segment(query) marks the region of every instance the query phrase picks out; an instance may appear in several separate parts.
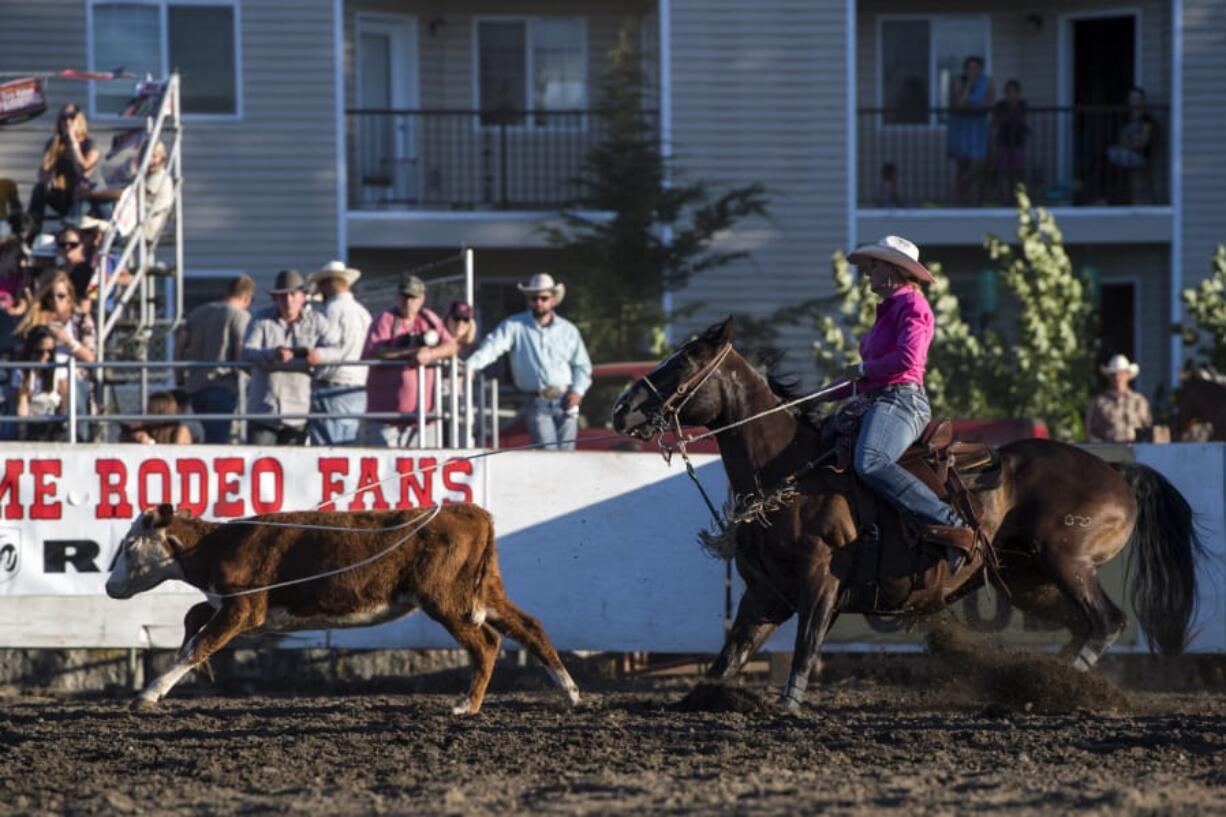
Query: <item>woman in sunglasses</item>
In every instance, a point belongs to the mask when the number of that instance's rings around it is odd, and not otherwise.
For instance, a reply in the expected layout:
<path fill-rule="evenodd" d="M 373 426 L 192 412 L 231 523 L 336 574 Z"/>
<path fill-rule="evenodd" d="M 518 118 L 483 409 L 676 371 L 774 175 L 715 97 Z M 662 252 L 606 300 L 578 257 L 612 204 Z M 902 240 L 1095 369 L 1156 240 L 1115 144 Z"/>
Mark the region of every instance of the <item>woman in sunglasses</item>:
<path fill-rule="evenodd" d="M 31 305 L 16 328 L 16 335 L 27 336 L 37 327 L 45 327 L 56 341 L 55 356 L 57 362 L 66 364 L 71 357 L 82 364 L 95 360 L 96 333 L 94 323 L 89 313 L 78 309 L 75 289 L 69 276 L 64 271 L 55 271 L 38 289 Z M 92 413 L 90 405 L 90 373 L 84 369 L 78 369 L 77 381 L 74 385 L 77 390 L 77 404 L 81 414 Z M 88 440 L 88 424 L 82 423 L 78 430 L 78 439 Z"/>
<path fill-rule="evenodd" d="M 64 413 L 67 402 L 67 370 L 59 366 L 52 368 L 13 369 L 10 391 L 16 417 L 46 417 Z M 47 326 L 37 326 L 26 336 L 21 355 L 21 361 L 40 364 L 54 363 L 55 358 L 56 340 Z M 64 439 L 64 424 L 60 422 L 21 423 L 16 429 L 16 439 L 45 441 Z"/>
<path fill-rule="evenodd" d="M 100 178 L 101 153 L 90 136 L 88 122 L 84 114 L 74 102 L 63 107 L 57 120 L 56 131 L 46 144 L 31 197 L 28 211 L 35 221 L 36 232 L 40 230 L 47 205 L 62 216 L 76 218 L 81 217 L 88 202 L 88 191 Z"/>

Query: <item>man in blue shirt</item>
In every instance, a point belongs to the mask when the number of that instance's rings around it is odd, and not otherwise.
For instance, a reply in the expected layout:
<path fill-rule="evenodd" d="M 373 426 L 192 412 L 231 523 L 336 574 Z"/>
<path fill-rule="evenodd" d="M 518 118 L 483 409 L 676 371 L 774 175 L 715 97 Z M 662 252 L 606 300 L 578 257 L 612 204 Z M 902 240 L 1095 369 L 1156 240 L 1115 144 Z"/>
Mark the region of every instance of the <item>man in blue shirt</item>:
<path fill-rule="evenodd" d="M 554 312 L 565 296 L 565 286 L 555 282 L 551 275 L 543 273 L 533 276 L 528 283 L 517 285 L 527 298 L 528 310 L 507 318 L 485 337 L 478 348 L 466 361 L 466 365 L 477 372 L 509 352 L 513 383 L 517 389 L 532 396 L 525 406 L 524 412 L 532 442 L 560 450 L 574 450 L 578 427 L 578 412 L 582 397 L 591 384 L 591 363 L 583 340 L 576 326 Z"/>

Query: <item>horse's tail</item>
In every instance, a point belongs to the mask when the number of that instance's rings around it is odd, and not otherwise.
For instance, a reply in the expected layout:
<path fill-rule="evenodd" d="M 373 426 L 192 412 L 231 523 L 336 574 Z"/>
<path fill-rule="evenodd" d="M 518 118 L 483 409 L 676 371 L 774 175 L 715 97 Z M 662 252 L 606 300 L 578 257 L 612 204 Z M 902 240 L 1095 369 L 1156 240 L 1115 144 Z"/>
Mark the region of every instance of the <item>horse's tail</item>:
<path fill-rule="evenodd" d="M 1131 539 L 1132 549 L 1129 561 L 1136 560 L 1133 608 L 1151 649 L 1157 647 L 1165 654 L 1178 654 L 1187 644 L 1189 627 L 1196 602 L 1195 560 L 1206 552 L 1196 530 L 1193 512 L 1186 499 L 1163 475 L 1146 465 L 1135 463 L 1115 463 L 1114 467 L 1133 489 L 1138 505 L 1138 517 Z"/>

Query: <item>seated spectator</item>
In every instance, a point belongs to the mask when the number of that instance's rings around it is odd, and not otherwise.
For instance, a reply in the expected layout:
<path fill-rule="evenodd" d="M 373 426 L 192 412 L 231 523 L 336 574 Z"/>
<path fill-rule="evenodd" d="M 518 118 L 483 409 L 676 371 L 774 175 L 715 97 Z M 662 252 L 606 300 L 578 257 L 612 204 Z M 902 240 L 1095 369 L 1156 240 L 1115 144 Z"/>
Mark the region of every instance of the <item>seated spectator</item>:
<path fill-rule="evenodd" d="M 68 103 L 62 108 L 57 121 L 55 134 L 47 141 L 32 192 L 28 210 L 35 222 L 35 230 L 40 231 L 48 205 L 63 217 L 78 217 L 84 213 L 90 190 L 101 184 L 101 153 L 89 135 L 88 122 L 83 111 L 74 103 Z"/>
<path fill-rule="evenodd" d="M 37 327 L 45 326 L 56 340 L 55 357 L 57 362 L 66 364 L 71 357 L 80 362 L 92 362 L 95 358 L 96 333 L 94 322 L 89 314 L 78 309 L 75 291 L 68 275 L 62 271 L 55 271 L 42 283 L 17 327 L 17 335 L 26 336 Z M 90 384 L 92 380 L 87 370 L 79 369 L 76 383 L 78 412 L 83 415 L 90 413 Z M 84 440 L 88 439 L 88 424 L 83 423 L 77 438 Z"/>
<path fill-rule="evenodd" d="M 9 235 L 0 242 L 0 309 L 11 316 L 19 316 L 24 313 L 30 296 L 29 265 L 29 249 L 26 245 L 25 238 L 32 220 L 24 213 L 18 212 L 10 215 L 7 220 L 10 230 Z"/>
<path fill-rule="evenodd" d="M 459 355 L 464 356 L 475 348 L 478 333 L 473 306 L 462 300 L 457 300 L 452 302 L 445 316 L 445 325 L 448 331 L 454 338 L 457 344 Z"/>
<path fill-rule="evenodd" d="M 1026 120 L 1027 108 L 1018 79 L 1009 79 L 1005 85 L 1005 97 L 996 103 L 992 113 L 993 147 L 995 154 L 995 169 L 1000 197 L 1005 204 L 1012 204 L 1017 184 L 1025 180 L 1025 146 L 1030 130 Z"/>
<path fill-rule="evenodd" d="M 152 144 L 150 160 L 146 177 L 145 192 L 144 239 L 150 243 L 159 236 L 166 221 L 173 210 L 175 201 L 173 184 L 167 169 L 167 150 L 162 142 L 158 141 Z M 119 201 L 127 188 L 114 187 L 94 190 L 90 193 L 91 201 L 112 204 Z"/>
<path fill-rule="evenodd" d="M 17 185 L 12 178 L 0 178 L 0 218 L 7 220 L 12 216 L 23 212 Z"/>
<path fill-rule="evenodd" d="M 150 445 L 155 444 L 193 444 L 192 435 L 187 425 L 178 420 L 158 421 L 148 419 L 127 428 L 124 441 Z M 176 394 L 167 390 L 149 394 L 146 415 L 174 415 L 184 413 L 184 408 Z"/>
<path fill-rule="evenodd" d="M 17 369 L 12 370 L 9 388 L 9 398 L 13 414 L 19 417 L 46 417 L 65 414 L 67 410 L 68 394 L 67 369 L 62 367 Z M 23 362 L 50 363 L 55 361 L 56 340 L 48 326 L 40 325 L 34 327 L 26 336 L 20 358 Z M 16 428 L 15 439 L 31 441 L 61 440 L 65 438 L 63 422 L 19 423 Z"/>
<path fill-rule="evenodd" d="M 75 292 L 79 294 L 82 308 L 88 308 L 88 294 L 94 273 L 92 265 L 92 241 L 88 241 L 80 228 L 73 226 L 67 226 L 56 235 L 57 260 L 59 267 L 67 273 L 73 285 Z"/>
<path fill-rule="evenodd" d="M 117 243 L 113 244 L 109 253 L 104 257 L 99 257 L 111 223 L 89 215 L 84 215 L 69 225 L 76 228 L 84 243 L 85 252 L 91 273 L 86 289 L 77 289 L 82 300 L 96 300 L 98 288 L 100 284 L 100 273 L 105 274 L 107 280 L 114 286 L 127 286 L 134 278 L 127 268 L 116 270 L 119 260 L 121 244 Z M 113 287 L 108 298 L 108 309 L 114 305 L 118 293 Z"/>
<path fill-rule="evenodd" d="M 902 206 L 901 200 L 899 196 L 897 166 L 892 162 L 884 162 L 881 169 L 881 182 L 876 201 L 876 207 L 883 209 L 894 209 Z"/>
<path fill-rule="evenodd" d="M 368 445 L 387 447 L 408 447 L 416 444 L 420 430 L 417 423 L 418 407 L 418 368 L 456 354 L 457 346 L 449 331 L 435 313 L 424 307 L 426 292 L 424 281 L 406 271 L 401 275 L 397 305 L 382 312 L 373 320 L 363 353 L 362 358 L 402 361 L 403 366 L 383 366 L 371 368 L 367 382 L 367 410 L 372 413 L 394 412 L 407 416 L 404 421 L 371 420 L 366 423 L 365 437 Z M 434 370 L 428 367 L 424 372 L 425 412 L 433 411 Z"/>
<path fill-rule="evenodd" d="M 1138 180 L 1147 187 L 1146 193 L 1152 202 L 1154 198 L 1153 182 L 1150 167 L 1152 154 L 1157 137 L 1157 124 L 1146 108 L 1146 93 L 1141 87 L 1132 87 L 1127 98 L 1128 118 L 1119 131 L 1117 143 L 1108 147 L 1108 160 L 1116 170 L 1113 181 L 1114 193 L 1111 198 L 1114 203 L 1135 203 L 1137 199 L 1135 187 Z"/>

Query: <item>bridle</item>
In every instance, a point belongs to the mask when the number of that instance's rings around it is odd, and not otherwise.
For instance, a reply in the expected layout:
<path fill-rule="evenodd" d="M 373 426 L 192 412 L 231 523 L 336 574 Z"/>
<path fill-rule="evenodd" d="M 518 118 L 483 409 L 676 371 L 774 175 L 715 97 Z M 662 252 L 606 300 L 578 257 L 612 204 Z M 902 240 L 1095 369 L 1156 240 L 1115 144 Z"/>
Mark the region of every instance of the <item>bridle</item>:
<path fill-rule="evenodd" d="M 681 439 L 680 413 L 686 405 L 703 386 L 730 354 L 733 348 L 731 342 L 726 342 L 714 356 L 678 385 L 669 395 L 665 396 L 651 380 L 649 375 L 645 375 L 640 379 L 660 401 L 660 405 L 647 414 L 646 423 L 658 434 L 668 430 L 675 431 Z M 684 453 L 684 443 L 680 448 Z"/>

